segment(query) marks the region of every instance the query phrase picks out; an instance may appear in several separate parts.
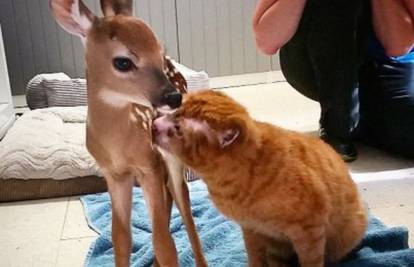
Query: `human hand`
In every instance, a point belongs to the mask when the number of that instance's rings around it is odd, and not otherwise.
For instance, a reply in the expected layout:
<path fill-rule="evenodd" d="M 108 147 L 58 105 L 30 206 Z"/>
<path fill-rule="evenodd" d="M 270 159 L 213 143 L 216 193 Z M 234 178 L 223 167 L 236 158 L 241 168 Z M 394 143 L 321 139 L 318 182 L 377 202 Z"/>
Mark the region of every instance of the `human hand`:
<path fill-rule="evenodd" d="M 410 52 L 414 45 L 414 1 L 410 0 L 371 0 L 373 15 L 373 24 L 376 35 L 384 48 L 388 56 L 400 56 Z"/>
<path fill-rule="evenodd" d="M 279 48 L 281 48 L 285 43 L 289 41 L 296 31 L 300 21 L 307 0 L 259 0 L 255 9 L 253 19 L 253 28 L 257 47 L 264 53 L 270 55 L 275 54 Z"/>
<path fill-rule="evenodd" d="M 414 19 L 414 1 L 412 0 L 402 0 L 403 3 L 407 9 L 409 14 L 410 14 L 413 19 Z"/>

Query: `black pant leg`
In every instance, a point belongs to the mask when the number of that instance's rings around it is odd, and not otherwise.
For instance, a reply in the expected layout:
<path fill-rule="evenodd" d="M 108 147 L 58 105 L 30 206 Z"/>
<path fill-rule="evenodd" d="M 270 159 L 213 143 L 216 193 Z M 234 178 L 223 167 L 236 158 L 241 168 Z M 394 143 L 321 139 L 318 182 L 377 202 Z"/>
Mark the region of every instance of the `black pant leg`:
<path fill-rule="evenodd" d="M 308 48 L 308 41 L 310 33 L 310 24 L 311 26 L 313 0 L 309 0 L 306 5 L 300 22 L 297 30 L 291 40 L 280 49 L 280 62 L 282 71 L 288 83 L 300 93 L 309 98 L 316 101 L 319 101 L 319 90 L 315 78 L 314 68 L 311 63 Z"/>
<path fill-rule="evenodd" d="M 359 118 L 358 114 L 358 71 L 365 53 L 366 40 L 370 19 L 368 2 L 364 0 L 308 0 L 298 29 L 294 36 L 280 51 L 281 67 L 286 79 L 294 88 L 307 97 L 320 102 L 321 108 L 321 118 L 320 122 L 329 135 L 346 140 L 350 139 L 353 131 L 357 124 Z"/>
<path fill-rule="evenodd" d="M 311 33 L 308 43 L 309 52 L 320 94 L 321 116 L 320 123 L 329 135 L 345 140 L 350 140 L 359 120 L 358 103 L 358 77 L 359 69 L 363 60 L 366 41 L 367 18 L 369 14 L 366 9 L 366 2 L 362 0 L 321 0 L 314 2 L 315 6 L 311 23 Z"/>
<path fill-rule="evenodd" d="M 402 63 L 391 60 L 384 62 L 378 62 L 368 59 L 361 71 L 360 93 L 361 113 L 361 128 L 363 139 L 370 144 L 398 153 L 405 156 L 414 157 L 414 63 Z"/>

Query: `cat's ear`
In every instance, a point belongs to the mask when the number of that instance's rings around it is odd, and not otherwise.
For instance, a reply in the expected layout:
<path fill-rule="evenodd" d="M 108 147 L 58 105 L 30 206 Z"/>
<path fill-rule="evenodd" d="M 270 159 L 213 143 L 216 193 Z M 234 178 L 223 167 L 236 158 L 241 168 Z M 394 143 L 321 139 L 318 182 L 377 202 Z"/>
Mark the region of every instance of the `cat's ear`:
<path fill-rule="evenodd" d="M 244 117 L 236 116 L 231 116 L 228 120 L 228 124 L 225 130 L 218 133 L 218 139 L 220 147 L 223 148 L 227 147 L 231 145 L 236 141 L 239 140 L 242 142 L 246 139 L 248 131 L 247 129 L 248 125 L 248 121 Z"/>
<path fill-rule="evenodd" d="M 238 129 L 228 129 L 224 131 L 219 133 L 218 134 L 218 139 L 220 147 L 223 148 L 227 147 L 233 143 L 235 142 L 240 135 L 240 130 Z"/>

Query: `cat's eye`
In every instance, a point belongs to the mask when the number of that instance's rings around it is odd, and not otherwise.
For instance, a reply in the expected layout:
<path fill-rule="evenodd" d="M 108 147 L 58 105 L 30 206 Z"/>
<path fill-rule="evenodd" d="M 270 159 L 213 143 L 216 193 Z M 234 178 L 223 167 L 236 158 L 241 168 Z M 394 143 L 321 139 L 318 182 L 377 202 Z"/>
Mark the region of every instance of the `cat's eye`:
<path fill-rule="evenodd" d="M 113 59 L 113 65 L 115 69 L 121 72 L 128 72 L 136 68 L 132 60 L 126 57 L 117 57 Z"/>
<path fill-rule="evenodd" d="M 171 116 L 173 121 L 177 124 L 178 121 L 180 117 L 180 115 L 178 111 L 178 109 L 172 113 Z"/>
<path fill-rule="evenodd" d="M 181 128 L 179 124 L 177 124 L 174 126 L 176 131 L 175 132 L 176 136 L 179 138 L 183 137 L 183 132 L 182 134 Z"/>

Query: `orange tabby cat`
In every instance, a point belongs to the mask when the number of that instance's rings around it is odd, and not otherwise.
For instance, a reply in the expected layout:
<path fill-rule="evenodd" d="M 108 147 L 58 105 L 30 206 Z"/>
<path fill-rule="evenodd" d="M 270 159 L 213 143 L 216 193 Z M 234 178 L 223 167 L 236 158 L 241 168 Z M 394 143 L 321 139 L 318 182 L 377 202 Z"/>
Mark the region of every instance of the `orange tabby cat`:
<path fill-rule="evenodd" d="M 156 119 L 154 123 L 154 137 L 159 146 L 176 155 L 186 164 L 202 176 L 207 186 L 213 202 L 224 215 L 234 220 L 241 226 L 248 256 L 249 266 L 288 266 L 288 260 L 296 253 L 301 267 L 323 267 L 325 262 L 335 262 L 342 258 L 359 244 L 364 234 L 367 223 L 367 217 L 356 188 L 343 161 L 329 146 L 318 139 L 253 120 L 242 106 L 222 93 L 210 91 L 189 94 L 180 108 L 172 114 Z"/>

